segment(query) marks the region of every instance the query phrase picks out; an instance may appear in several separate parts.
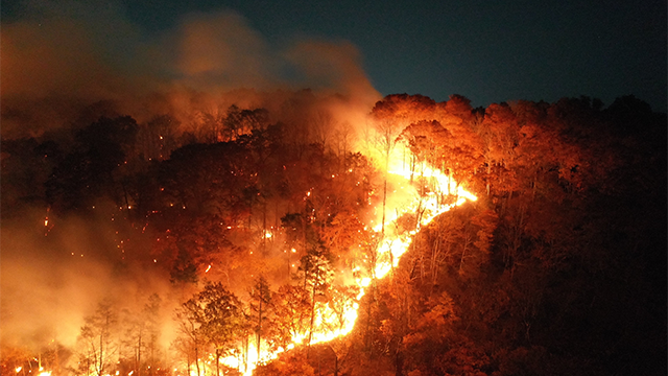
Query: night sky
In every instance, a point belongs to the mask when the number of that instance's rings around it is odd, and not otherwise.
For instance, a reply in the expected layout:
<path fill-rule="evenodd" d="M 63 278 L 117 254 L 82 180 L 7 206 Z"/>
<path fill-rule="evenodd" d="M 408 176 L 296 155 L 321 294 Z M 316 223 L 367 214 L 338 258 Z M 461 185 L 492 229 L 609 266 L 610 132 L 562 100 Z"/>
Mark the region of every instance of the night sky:
<path fill-rule="evenodd" d="M 286 61 L 286 52 L 295 41 L 316 40 L 356 49 L 358 61 L 371 84 L 382 95 L 396 93 L 423 94 L 441 102 L 456 93 L 468 97 L 474 106 L 486 106 L 491 103 L 521 99 L 552 102 L 562 97 L 588 96 L 601 99 L 607 106 L 617 97 L 630 94 L 648 102 L 654 110 L 666 111 L 666 76 L 666 3 L 660 0 L 622 1 L 565 0 L 553 1 L 383 1 L 365 2 L 345 0 L 328 2 L 293 0 L 276 2 L 196 0 L 190 1 L 87 1 L 91 3 L 34 1 L 21 2 L 2 1 L 3 26 L 24 23 L 33 27 L 56 19 L 70 21 L 88 29 L 97 53 L 127 76 L 139 76 L 148 71 L 166 80 L 184 74 L 168 65 L 157 67 L 155 62 L 176 53 L 169 49 L 183 24 L 193 19 L 236 23 L 237 27 L 221 28 L 216 36 L 237 41 L 236 49 L 244 50 L 248 47 L 258 59 L 269 63 L 241 62 L 244 72 L 240 77 L 256 76 L 248 71 L 257 68 L 262 80 L 239 79 L 245 85 L 254 86 L 268 76 L 307 85 L 313 84 L 313 80 L 303 80 Z M 211 84 L 222 77 L 214 75 L 206 80 Z M 12 39 L 17 46 L 21 44 L 20 36 Z M 227 84 L 242 84 L 229 78 Z"/>

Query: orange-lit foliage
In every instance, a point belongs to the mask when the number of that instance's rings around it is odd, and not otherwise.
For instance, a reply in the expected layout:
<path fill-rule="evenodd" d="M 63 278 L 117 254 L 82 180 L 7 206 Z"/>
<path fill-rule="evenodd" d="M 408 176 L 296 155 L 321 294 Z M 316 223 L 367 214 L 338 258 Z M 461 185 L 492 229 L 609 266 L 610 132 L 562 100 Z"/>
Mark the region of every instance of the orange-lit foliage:
<path fill-rule="evenodd" d="M 140 126 L 140 138 L 134 148 L 121 138 L 94 142 L 111 155 L 97 155 L 83 143 L 53 162 L 39 164 L 41 151 L 55 148 L 16 141 L 3 151 L 3 188 L 30 186 L 12 162 L 26 160 L 33 171 L 55 166 L 53 173 L 34 174 L 48 180 L 48 209 L 40 210 L 40 236 L 44 236 L 44 212 L 49 214 L 49 237 L 59 237 L 59 222 L 65 212 L 104 219 L 120 244 L 108 258 L 118 259 L 124 278 L 132 278 L 130 262 L 172 277 L 172 287 L 186 304 L 177 319 L 180 333 L 169 351 L 176 359 L 173 374 L 212 374 L 219 370 L 263 374 L 316 374 L 319 358 L 328 372 L 355 375 L 369 373 L 419 375 L 466 374 L 558 374 L 657 373 L 657 355 L 665 355 L 665 322 L 659 320 L 665 307 L 656 296 L 664 290 L 665 239 L 665 146 L 656 140 L 666 122 L 627 97 L 605 111 L 585 99 L 563 100 L 553 104 L 516 101 L 473 110 L 468 99 L 456 95 L 441 104 L 423 96 L 391 95 L 371 108 L 366 141 L 357 144 L 363 153 L 353 153 L 335 142 L 326 128 L 337 125 L 331 115 L 312 106 L 312 94 L 305 92 L 279 110 L 222 108 L 192 120 L 200 127 L 182 135 L 170 134 L 170 119 L 160 117 Z M 80 373 L 147 371 L 149 363 L 157 369 L 156 359 L 133 365 L 131 356 L 108 362 L 87 345 L 108 341 L 90 327 L 84 331 L 77 355 L 81 355 Z M 228 290 L 236 309 L 234 331 L 203 320 L 199 281 L 205 278 Z M 80 181 L 70 181 L 67 168 L 93 163 L 111 176 L 89 177 L 90 167 L 72 172 Z M 628 130 L 622 122 L 634 118 L 623 110 L 632 108 L 648 129 Z M 143 348 L 133 333 L 131 350 Z M 168 137 L 171 143 L 160 144 L 154 137 Z M 123 343 L 109 338 L 110 348 Z M 120 149 L 129 161 L 117 159 Z M 11 197 L 27 197 L 13 191 Z"/>

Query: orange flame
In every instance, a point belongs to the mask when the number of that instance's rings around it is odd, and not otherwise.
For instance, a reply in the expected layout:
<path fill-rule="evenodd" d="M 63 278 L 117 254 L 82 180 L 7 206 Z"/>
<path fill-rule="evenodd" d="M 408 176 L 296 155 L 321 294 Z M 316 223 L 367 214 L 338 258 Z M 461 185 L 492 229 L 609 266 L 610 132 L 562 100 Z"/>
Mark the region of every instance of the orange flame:
<path fill-rule="evenodd" d="M 360 291 L 357 296 L 346 303 L 343 312 L 338 314 L 327 303 L 315 302 L 314 330 L 309 343 L 305 343 L 309 337 L 308 330 L 294 335 L 288 348 L 271 352 L 268 348 L 262 348 L 259 355 L 254 345 L 250 345 L 246 370 L 239 357 L 231 356 L 221 359 L 221 363 L 238 370 L 247 376 L 251 375 L 259 362 L 266 362 L 276 358 L 281 353 L 302 344 L 309 345 L 326 342 L 349 334 L 354 327 L 358 315 L 359 303 L 373 279 L 379 280 L 387 276 L 399 263 L 401 257 L 408 249 L 414 236 L 420 228 L 428 224 L 437 216 L 469 201 L 476 201 L 477 197 L 449 176 L 438 170 L 422 165 L 418 171 L 411 171 L 403 161 L 395 158 L 388 161 L 388 175 L 400 183 L 400 189 L 392 192 L 391 204 L 385 208 L 387 215 L 384 223 L 378 223 L 373 229 L 383 239 L 377 249 L 377 262 L 370 276 L 360 276 L 354 280 Z M 410 213 L 415 214 L 420 213 L 415 229 L 400 233 L 393 224 L 404 215 Z M 412 182 L 420 179 L 430 181 L 429 192 L 420 194 Z M 342 324 L 335 328 L 326 324 L 342 321 Z M 405 156 L 408 149 L 401 150 Z M 358 267 L 353 272 L 360 272 Z M 310 196 L 310 191 L 305 194 Z"/>

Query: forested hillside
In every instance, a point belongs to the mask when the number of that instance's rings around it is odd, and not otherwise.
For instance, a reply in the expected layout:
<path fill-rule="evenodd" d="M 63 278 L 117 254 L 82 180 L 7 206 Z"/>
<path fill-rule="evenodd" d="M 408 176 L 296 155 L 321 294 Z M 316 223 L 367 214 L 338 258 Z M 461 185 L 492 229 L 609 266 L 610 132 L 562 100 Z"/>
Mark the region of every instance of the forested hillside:
<path fill-rule="evenodd" d="M 1 374 L 25 374 L 26 370 L 44 366 L 55 375 L 199 375 L 249 373 L 260 375 L 662 375 L 666 373 L 666 117 L 630 95 L 607 106 L 586 97 L 565 98 L 554 103 L 515 101 L 472 109 L 469 99 L 455 94 L 442 103 L 420 95 L 389 95 L 368 109 L 364 123 L 343 122 L 322 97 L 304 90 L 271 107 L 232 105 L 223 110 L 190 114 L 158 113 L 139 121 L 106 103 L 84 109 L 76 122 L 31 138 L 2 139 L 3 321 L 13 323 L 3 338 Z M 72 331 L 64 336 L 59 314 L 45 320 L 49 299 L 70 293 L 70 274 L 92 273 L 106 284 L 101 293 L 66 295 L 78 301 Z M 408 240 L 402 257 L 379 252 L 393 235 Z M 453 185 L 445 188 L 424 171 L 441 170 Z M 405 182 L 392 177 L 393 158 L 408 172 Z M 445 209 L 428 222 L 421 220 L 437 211 L 426 205 L 429 196 Z M 32 263 L 47 275 L 31 286 Z M 415 197 L 418 207 L 402 210 L 403 196 Z M 384 279 L 377 273 L 384 262 L 391 270 Z"/>

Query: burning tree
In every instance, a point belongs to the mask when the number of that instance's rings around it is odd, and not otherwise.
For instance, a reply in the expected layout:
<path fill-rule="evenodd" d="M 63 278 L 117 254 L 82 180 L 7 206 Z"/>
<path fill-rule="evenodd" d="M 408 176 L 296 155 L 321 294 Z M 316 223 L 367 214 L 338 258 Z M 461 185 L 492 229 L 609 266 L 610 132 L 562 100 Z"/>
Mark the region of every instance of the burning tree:
<path fill-rule="evenodd" d="M 216 375 L 220 374 L 219 366 L 221 357 L 233 354 L 237 342 L 240 338 L 240 334 L 245 322 L 245 316 L 243 315 L 242 304 L 239 299 L 219 282 L 207 282 L 203 290 L 183 304 L 188 333 L 196 347 L 201 338 L 205 343 L 213 347 L 215 353 Z"/>
<path fill-rule="evenodd" d="M 176 119 L 160 117 L 138 127 L 131 118 L 103 119 L 72 134 L 73 148 L 55 160 L 48 144 L 19 143 L 2 151 L 3 192 L 14 179 L 28 190 L 44 179 L 44 199 L 50 206 L 44 227 L 64 212 L 99 213 L 103 196 L 115 203 L 102 214 L 111 219 L 125 250 L 136 245 L 137 262 L 171 274 L 174 289 L 191 289 L 203 276 L 243 290 L 260 271 L 273 281 L 298 276 L 273 294 L 265 277 L 256 278 L 246 307 L 220 282 L 211 282 L 182 305 L 177 315 L 181 336 L 172 344 L 200 374 L 214 372 L 202 364 L 215 356 L 217 375 L 221 364 L 235 364 L 249 372 L 253 367 L 252 350 L 264 361 L 305 342 L 318 343 L 350 334 L 359 310 L 363 344 L 338 343 L 335 355 L 349 365 L 355 356 L 346 355 L 364 347 L 371 362 L 357 367 L 360 373 L 383 361 L 398 374 L 456 374 L 471 370 L 499 374 L 535 373 L 525 360 L 535 357 L 534 363 L 576 359 L 570 353 L 582 352 L 584 374 L 590 358 L 608 366 L 634 346 L 639 359 L 649 359 L 641 338 L 656 331 L 630 326 L 625 322 L 647 322 L 649 295 L 637 294 L 647 281 L 640 271 L 665 276 L 654 266 L 664 259 L 647 253 L 663 241 L 661 225 L 666 221 L 655 192 L 665 191 L 665 154 L 653 152 L 639 140 L 612 140 L 602 127 L 623 102 L 605 114 L 581 101 L 561 101 L 555 104 L 519 102 L 472 110 L 469 101 L 456 95 L 443 104 L 421 96 L 393 95 L 376 104 L 370 115 L 376 132 L 375 159 L 348 152 L 346 145 L 333 152 L 327 127 L 334 121 L 324 112 L 305 117 L 296 101 L 292 122 L 269 124 L 267 110 L 244 110 L 234 107 L 201 117 L 206 143 L 191 143 L 176 149 Z M 114 371 L 143 373 L 158 334 L 153 332 L 152 306 L 139 314 L 131 311 L 117 323 L 115 307 L 105 302 L 87 319 L 80 336 L 80 373 L 100 375 Z M 575 351 L 563 347 L 575 340 L 566 333 L 581 332 L 589 334 Z M 457 206 L 487 191 L 475 205 L 450 210 Z M 155 252 L 146 254 L 139 239 L 150 241 Z M 604 287 L 611 280 L 626 288 L 619 291 Z M 595 323 L 595 332 L 571 323 Z M 611 339 L 621 344 L 616 351 L 606 348 Z M 3 197 L 3 210 L 18 203 Z M 523 367 L 512 373 L 514 358 Z M 608 308 L 626 315 L 607 315 Z M 334 269 L 344 272 L 334 282 Z M 16 168 L 26 160 L 32 167 Z M 390 284 L 379 280 L 392 275 Z M 284 367 L 294 374 L 302 370 Z"/>
<path fill-rule="evenodd" d="M 270 342 L 271 348 L 275 350 L 279 348 L 286 349 L 294 342 L 301 342 L 301 335 L 307 331 L 309 327 L 310 309 L 310 301 L 308 292 L 301 286 L 283 285 L 278 290 L 272 297 L 273 304 L 275 311 L 274 322 L 270 325 L 271 331 L 268 339 Z"/>
<path fill-rule="evenodd" d="M 263 336 L 268 332 L 266 328 L 269 323 L 268 317 L 272 311 L 273 307 L 272 305 L 271 292 L 269 285 L 265 277 L 262 275 L 257 277 L 250 294 L 251 299 L 250 306 L 251 316 L 249 319 L 253 321 L 254 330 L 256 337 L 256 342 L 258 361 L 261 351 L 261 345 Z"/>
<path fill-rule="evenodd" d="M 334 272 L 331 265 L 331 254 L 323 249 L 317 249 L 315 250 L 310 250 L 306 255 L 302 257 L 301 262 L 300 271 L 303 275 L 305 290 L 309 289 L 311 296 L 310 302 L 311 308 L 308 342 L 309 346 L 312 341 L 316 312 L 316 299 L 326 299 L 326 294 L 330 287 L 333 278 Z"/>

